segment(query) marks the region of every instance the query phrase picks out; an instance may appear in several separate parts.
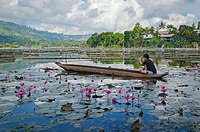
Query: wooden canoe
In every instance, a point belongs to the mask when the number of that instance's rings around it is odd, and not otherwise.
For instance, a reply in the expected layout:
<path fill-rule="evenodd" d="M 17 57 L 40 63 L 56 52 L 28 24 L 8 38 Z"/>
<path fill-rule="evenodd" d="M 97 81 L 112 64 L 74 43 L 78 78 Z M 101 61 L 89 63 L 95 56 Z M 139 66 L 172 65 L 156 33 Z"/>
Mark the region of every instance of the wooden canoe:
<path fill-rule="evenodd" d="M 73 71 L 83 73 L 97 74 L 108 75 L 123 77 L 140 78 L 145 78 L 154 79 L 158 78 L 158 79 L 163 77 L 169 74 L 169 72 L 166 72 L 162 74 L 158 74 L 150 75 L 140 73 L 140 71 L 134 70 L 130 70 L 114 68 L 108 68 L 92 66 L 81 65 L 67 64 L 63 64 L 59 62 L 55 62 L 55 64 L 56 64 L 67 71 Z"/>

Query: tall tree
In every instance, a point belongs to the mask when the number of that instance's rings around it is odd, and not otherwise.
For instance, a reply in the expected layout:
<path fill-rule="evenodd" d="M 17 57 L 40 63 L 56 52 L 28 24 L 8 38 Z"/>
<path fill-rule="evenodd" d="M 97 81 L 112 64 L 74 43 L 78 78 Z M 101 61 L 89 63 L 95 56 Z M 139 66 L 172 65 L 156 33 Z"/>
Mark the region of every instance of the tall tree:
<path fill-rule="evenodd" d="M 139 47 L 143 46 L 143 45 L 144 36 L 142 35 L 146 35 L 145 30 L 146 29 L 143 29 L 141 25 L 139 24 L 141 23 L 136 23 L 133 32 L 134 30 L 134 47 Z"/>
<path fill-rule="evenodd" d="M 198 23 L 197 29 L 200 30 L 200 20 Z"/>
<path fill-rule="evenodd" d="M 165 29 L 166 25 L 166 23 L 162 22 L 161 22 L 158 27 L 158 30 L 163 29 Z"/>

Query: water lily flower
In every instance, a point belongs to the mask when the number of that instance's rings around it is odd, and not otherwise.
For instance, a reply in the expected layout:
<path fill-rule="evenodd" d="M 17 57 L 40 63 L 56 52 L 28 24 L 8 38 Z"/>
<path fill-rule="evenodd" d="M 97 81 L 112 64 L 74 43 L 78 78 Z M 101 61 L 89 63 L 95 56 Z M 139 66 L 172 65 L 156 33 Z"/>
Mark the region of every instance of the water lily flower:
<path fill-rule="evenodd" d="M 83 94 L 84 90 L 82 89 L 80 89 L 80 93 L 81 93 L 83 99 Z"/>
<path fill-rule="evenodd" d="M 112 102 L 114 103 L 118 102 L 116 100 L 116 98 L 112 98 Z"/>
<path fill-rule="evenodd" d="M 24 82 L 20 82 L 20 85 L 23 86 L 24 86 Z"/>
<path fill-rule="evenodd" d="M 165 89 L 160 90 L 164 93 L 168 90 Z"/>
<path fill-rule="evenodd" d="M 36 89 L 36 85 L 34 85 L 33 88 Z"/>
<path fill-rule="evenodd" d="M 108 94 L 108 96 L 111 92 L 110 88 L 109 90 L 108 88 L 106 91 L 106 94 Z"/>
<path fill-rule="evenodd" d="M 32 89 L 31 85 L 30 87 L 27 88 L 28 91 L 31 91 Z"/>
<path fill-rule="evenodd" d="M 33 75 L 30 73 L 27 75 L 30 77 Z"/>
<path fill-rule="evenodd" d="M 91 94 L 87 94 L 86 97 L 89 98 L 90 101 L 91 95 Z"/>
<path fill-rule="evenodd" d="M 23 89 L 19 89 L 18 94 L 19 98 L 22 99 L 24 94 L 24 93 Z"/>
<path fill-rule="evenodd" d="M 93 89 L 96 93 L 97 89 L 97 88 L 93 88 Z"/>
<path fill-rule="evenodd" d="M 167 88 L 165 86 L 161 86 L 162 90 L 163 89 Z"/>
<path fill-rule="evenodd" d="M 42 82 L 45 84 L 47 84 L 47 81 Z"/>
<path fill-rule="evenodd" d="M 150 80 L 146 80 L 147 85 L 149 82 L 150 84 Z"/>
<path fill-rule="evenodd" d="M 130 100 L 130 95 L 128 94 L 123 97 L 126 99 L 127 99 L 127 105 L 128 103 L 129 98 Z"/>
<path fill-rule="evenodd" d="M 128 94 L 124 96 L 125 99 L 129 99 L 131 96 Z"/>
<path fill-rule="evenodd" d="M 131 99 L 134 100 L 135 98 L 134 94 L 133 96 L 132 94 Z"/>
<path fill-rule="evenodd" d="M 86 87 L 86 91 L 92 92 L 90 91 L 92 91 L 92 87 Z"/>
<path fill-rule="evenodd" d="M 118 93 L 121 94 L 122 92 L 121 88 L 120 90 L 119 88 Z"/>
<path fill-rule="evenodd" d="M 130 92 L 130 90 L 126 90 L 126 93 Z"/>
<path fill-rule="evenodd" d="M 85 91 L 82 89 L 80 89 L 80 93 L 83 93 Z"/>

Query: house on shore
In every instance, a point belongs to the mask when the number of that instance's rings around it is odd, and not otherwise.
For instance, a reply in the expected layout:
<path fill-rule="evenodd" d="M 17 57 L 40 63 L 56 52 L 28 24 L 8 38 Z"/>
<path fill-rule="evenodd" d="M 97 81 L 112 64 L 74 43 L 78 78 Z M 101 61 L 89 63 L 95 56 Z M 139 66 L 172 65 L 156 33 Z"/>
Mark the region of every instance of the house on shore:
<path fill-rule="evenodd" d="M 197 33 L 200 38 L 200 30 L 198 29 L 193 31 L 196 32 L 197 32 Z M 199 49 L 200 47 L 200 40 L 199 42 L 196 46 L 196 49 Z"/>
<path fill-rule="evenodd" d="M 151 34 L 145 34 L 147 35 L 143 35 L 144 40 L 149 40 L 154 36 Z"/>
<path fill-rule="evenodd" d="M 197 32 L 198 36 L 200 36 L 200 30 L 194 30 L 192 31 Z"/>
<path fill-rule="evenodd" d="M 161 30 L 159 31 L 158 32 L 158 36 L 162 38 L 168 42 L 170 42 L 173 38 L 174 34 L 169 34 L 169 31 L 167 30 Z"/>

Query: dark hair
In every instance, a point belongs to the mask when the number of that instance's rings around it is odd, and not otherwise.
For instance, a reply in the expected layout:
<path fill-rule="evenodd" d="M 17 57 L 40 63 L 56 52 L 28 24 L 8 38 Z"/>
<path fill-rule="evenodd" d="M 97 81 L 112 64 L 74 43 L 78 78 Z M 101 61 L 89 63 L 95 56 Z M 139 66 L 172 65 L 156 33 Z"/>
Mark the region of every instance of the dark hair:
<path fill-rule="evenodd" d="M 144 54 L 143 57 L 149 59 L 149 54 Z"/>

